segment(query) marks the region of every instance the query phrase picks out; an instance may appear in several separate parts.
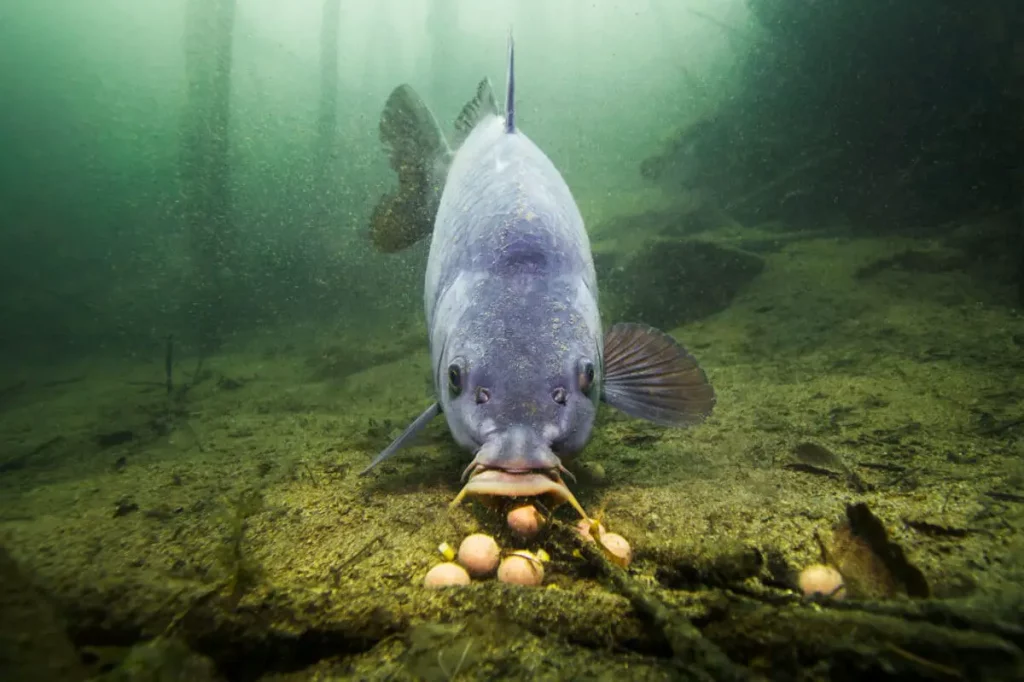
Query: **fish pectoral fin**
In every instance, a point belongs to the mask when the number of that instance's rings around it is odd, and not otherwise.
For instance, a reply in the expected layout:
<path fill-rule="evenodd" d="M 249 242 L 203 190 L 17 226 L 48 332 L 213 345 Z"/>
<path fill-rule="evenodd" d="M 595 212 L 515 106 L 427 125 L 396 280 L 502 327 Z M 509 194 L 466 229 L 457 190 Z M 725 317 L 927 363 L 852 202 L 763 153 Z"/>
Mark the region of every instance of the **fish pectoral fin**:
<path fill-rule="evenodd" d="M 410 441 L 435 417 L 441 413 L 440 403 L 434 402 L 405 429 L 398 437 L 373 459 L 373 461 L 358 475 L 362 476 L 368 473 L 379 464 L 390 457 Z"/>
<path fill-rule="evenodd" d="M 453 139 L 453 145 L 456 149 L 463 143 L 473 129 L 484 119 L 489 116 L 498 115 L 498 106 L 490 79 L 485 77 L 478 85 L 476 95 L 464 106 L 455 122 L 455 135 Z"/>
<path fill-rule="evenodd" d="M 700 423 L 711 413 L 715 404 L 715 393 L 706 376 L 694 357 L 669 335 L 659 330 L 645 325 L 624 323 L 614 325 L 604 336 L 604 372 L 602 397 L 606 403 L 631 416 L 648 420 L 665 426 L 684 427 Z"/>

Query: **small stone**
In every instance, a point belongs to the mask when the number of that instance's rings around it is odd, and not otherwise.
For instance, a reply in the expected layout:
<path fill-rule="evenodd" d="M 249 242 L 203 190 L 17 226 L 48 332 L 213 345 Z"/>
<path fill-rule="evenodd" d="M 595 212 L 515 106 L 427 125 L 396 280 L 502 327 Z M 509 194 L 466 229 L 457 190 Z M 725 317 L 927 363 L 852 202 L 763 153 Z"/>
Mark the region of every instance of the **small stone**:
<path fill-rule="evenodd" d="M 125 516 L 136 511 L 138 511 L 139 507 L 130 497 L 124 496 L 115 502 L 115 510 L 113 514 L 114 518 Z"/>

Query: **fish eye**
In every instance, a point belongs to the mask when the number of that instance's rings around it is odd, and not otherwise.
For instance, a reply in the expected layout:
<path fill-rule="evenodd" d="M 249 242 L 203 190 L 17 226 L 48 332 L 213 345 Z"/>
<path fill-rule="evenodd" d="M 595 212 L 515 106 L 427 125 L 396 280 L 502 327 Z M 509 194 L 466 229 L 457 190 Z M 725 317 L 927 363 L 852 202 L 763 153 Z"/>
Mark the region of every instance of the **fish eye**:
<path fill-rule="evenodd" d="M 475 394 L 476 404 L 484 404 L 488 402 L 490 398 L 490 392 L 487 388 L 481 387 L 477 387 Z"/>
<path fill-rule="evenodd" d="M 567 391 L 562 387 L 558 387 L 553 390 L 552 395 L 553 400 L 557 403 L 561 405 L 565 405 L 567 401 L 568 397 Z"/>
<path fill-rule="evenodd" d="M 462 372 L 460 366 L 456 363 L 452 363 L 448 368 L 447 374 L 448 378 L 449 389 L 452 395 L 456 396 L 460 394 L 462 390 Z"/>
<path fill-rule="evenodd" d="M 593 386 L 595 375 L 595 371 L 594 364 L 588 360 L 581 360 L 579 363 L 578 375 L 579 389 L 585 394 L 589 394 Z"/>

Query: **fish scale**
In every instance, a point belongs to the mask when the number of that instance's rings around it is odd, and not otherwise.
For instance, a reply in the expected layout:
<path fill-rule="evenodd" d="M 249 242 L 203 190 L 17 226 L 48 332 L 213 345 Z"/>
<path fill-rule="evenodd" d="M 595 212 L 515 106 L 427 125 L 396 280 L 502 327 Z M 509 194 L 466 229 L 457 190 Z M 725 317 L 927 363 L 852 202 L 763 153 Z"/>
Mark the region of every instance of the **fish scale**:
<path fill-rule="evenodd" d="M 714 408 L 714 392 L 694 358 L 669 335 L 641 324 L 616 324 L 604 336 L 597 303 L 597 282 L 588 235 L 572 193 L 553 163 L 514 123 L 514 48 L 510 35 L 507 98 L 504 112 L 499 112 L 490 82 L 485 78 L 456 121 L 456 150 L 450 148 L 434 117 L 408 86 L 398 86 L 387 102 L 380 129 L 394 169 L 409 166 L 435 172 L 399 175 L 399 190 L 383 197 L 370 227 L 376 243 L 392 248 L 410 239 L 409 225 L 423 226 L 422 216 L 434 212 L 424 290 L 424 303 L 437 399 L 362 472 L 393 455 L 433 418 L 443 413 L 454 440 L 475 455 L 462 476 L 467 483 L 452 504 L 470 495 L 542 498 L 549 507 L 568 501 L 585 519 L 587 515 L 561 477 L 567 472 L 562 460 L 580 452 L 589 440 L 600 400 L 631 415 L 671 426 L 690 426 L 702 420 Z M 409 220 L 399 220 L 402 209 L 410 211 Z"/>

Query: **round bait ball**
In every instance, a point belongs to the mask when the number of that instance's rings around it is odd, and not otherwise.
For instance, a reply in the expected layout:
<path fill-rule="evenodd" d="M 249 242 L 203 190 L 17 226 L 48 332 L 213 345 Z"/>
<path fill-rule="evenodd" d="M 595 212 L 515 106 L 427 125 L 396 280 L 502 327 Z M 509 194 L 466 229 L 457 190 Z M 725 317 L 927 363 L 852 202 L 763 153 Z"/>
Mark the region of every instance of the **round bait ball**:
<path fill-rule="evenodd" d="M 526 505 L 514 509 L 508 512 L 507 517 L 507 522 L 512 531 L 523 538 L 531 538 L 537 534 L 543 526 L 544 520 L 539 511 L 532 505 Z"/>
<path fill-rule="evenodd" d="M 606 533 L 602 532 L 600 536 L 600 542 L 610 556 L 609 557 L 612 561 L 622 567 L 626 567 L 631 563 L 632 557 L 632 552 L 631 547 L 627 540 L 622 536 L 616 533 Z"/>
<path fill-rule="evenodd" d="M 543 582 L 544 570 L 542 563 L 534 558 L 528 558 L 521 554 L 512 554 L 502 560 L 498 572 L 498 579 L 502 582 L 519 585 L 530 586 L 538 586 Z"/>
<path fill-rule="evenodd" d="M 593 542 L 594 540 L 591 533 L 591 521 L 586 519 L 581 519 L 576 526 L 577 531 L 586 541 Z M 598 531 L 600 537 L 605 534 L 605 529 L 603 525 L 599 523 L 599 527 Z"/>
<path fill-rule="evenodd" d="M 470 577 L 464 568 L 453 562 L 446 562 L 434 566 L 426 575 L 424 579 L 424 586 L 430 588 L 438 588 L 457 585 L 468 585 L 470 582 Z"/>
<path fill-rule="evenodd" d="M 835 568 L 819 564 L 815 564 L 806 568 L 800 573 L 798 581 L 799 586 L 804 595 L 808 597 L 818 595 L 838 599 L 846 598 L 843 577 Z"/>
<path fill-rule="evenodd" d="M 483 534 L 473 534 L 466 537 L 460 545 L 457 558 L 459 563 L 474 577 L 483 577 L 494 572 L 498 566 L 500 557 L 500 550 L 495 540 L 490 536 Z"/>

